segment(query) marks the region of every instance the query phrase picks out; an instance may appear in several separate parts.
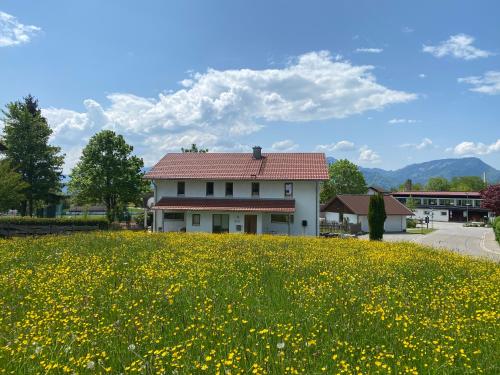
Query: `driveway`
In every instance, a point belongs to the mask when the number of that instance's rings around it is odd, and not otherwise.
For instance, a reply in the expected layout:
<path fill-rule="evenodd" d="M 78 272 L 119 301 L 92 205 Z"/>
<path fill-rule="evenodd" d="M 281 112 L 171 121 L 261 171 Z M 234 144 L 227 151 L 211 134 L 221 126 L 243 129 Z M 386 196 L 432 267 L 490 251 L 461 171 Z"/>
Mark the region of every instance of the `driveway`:
<path fill-rule="evenodd" d="M 384 234 L 384 241 L 406 241 L 418 243 L 439 248 L 443 248 L 467 255 L 481 257 L 485 257 L 496 261 L 500 261 L 500 247 L 494 236 L 493 230 L 489 228 L 463 227 L 461 223 L 435 222 L 429 225 L 430 229 L 433 225 L 435 231 L 426 235 L 416 234 Z"/>

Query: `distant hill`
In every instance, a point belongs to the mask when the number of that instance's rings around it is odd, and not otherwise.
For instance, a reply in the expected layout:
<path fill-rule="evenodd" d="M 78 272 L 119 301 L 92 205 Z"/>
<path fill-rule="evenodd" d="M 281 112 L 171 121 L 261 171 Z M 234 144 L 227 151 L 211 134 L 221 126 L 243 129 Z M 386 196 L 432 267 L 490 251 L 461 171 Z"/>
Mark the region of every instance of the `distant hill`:
<path fill-rule="evenodd" d="M 398 186 L 405 182 L 406 179 L 410 179 L 415 183 L 426 183 L 429 178 L 440 176 L 449 179 L 458 176 L 478 176 L 482 177 L 484 172 L 486 172 L 486 177 L 489 182 L 500 182 L 500 171 L 485 163 L 481 159 L 474 157 L 467 158 L 463 158 L 443 159 L 414 164 L 395 170 L 386 170 L 378 168 L 360 168 L 368 185 L 375 185 L 387 188 Z M 328 163 L 333 163 L 336 159 L 329 157 L 327 159 Z"/>

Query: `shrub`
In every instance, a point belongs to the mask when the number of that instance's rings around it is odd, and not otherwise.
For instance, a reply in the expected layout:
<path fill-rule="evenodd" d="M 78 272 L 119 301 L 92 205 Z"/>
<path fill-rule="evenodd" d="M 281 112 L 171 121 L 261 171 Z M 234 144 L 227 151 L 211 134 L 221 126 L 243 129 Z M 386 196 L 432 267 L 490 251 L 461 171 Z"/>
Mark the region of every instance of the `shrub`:
<path fill-rule="evenodd" d="M 500 215 L 498 218 L 497 216 L 493 224 L 493 228 L 495 233 L 496 240 L 500 242 Z"/>
<path fill-rule="evenodd" d="M 406 227 L 409 228 L 416 228 L 417 224 L 418 221 L 415 219 L 406 219 Z"/>
<path fill-rule="evenodd" d="M 88 226 L 97 225 L 101 229 L 108 229 L 109 224 L 106 218 L 40 218 L 34 217 L 12 216 L 7 216 L 3 217 L 0 217 L 0 224 L 30 225 L 37 226 L 46 225 L 69 226 Z"/>

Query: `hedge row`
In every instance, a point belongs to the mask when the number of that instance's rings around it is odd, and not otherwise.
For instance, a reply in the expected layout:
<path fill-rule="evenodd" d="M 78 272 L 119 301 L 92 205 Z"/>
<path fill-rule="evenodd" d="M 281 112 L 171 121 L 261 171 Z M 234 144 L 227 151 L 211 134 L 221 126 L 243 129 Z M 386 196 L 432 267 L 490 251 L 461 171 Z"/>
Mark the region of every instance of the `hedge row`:
<path fill-rule="evenodd" d="M 494 230 L 497 241 L 499 241 L 500 243 L 500 216 L 497 216 L 493 224 L 493 230 Z"/>
<path fill-rule="evenodd" d="M 0 224 L 29 225 L 46 225 L 69 226 L 88 226 L 97 225 L 101 229 L 108 229 L 109 223 L 106 218 L 42 218 L 32 217 L 10 216 L 0 217 Z"/>

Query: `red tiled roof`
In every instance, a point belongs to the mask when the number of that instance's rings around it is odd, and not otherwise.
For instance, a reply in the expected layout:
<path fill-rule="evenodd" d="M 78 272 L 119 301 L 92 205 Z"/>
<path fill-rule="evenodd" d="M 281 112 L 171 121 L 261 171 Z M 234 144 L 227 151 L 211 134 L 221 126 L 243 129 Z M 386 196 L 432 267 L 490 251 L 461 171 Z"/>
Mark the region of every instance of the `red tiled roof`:
<path fill-rule="evenodd" d="M 295 200 L 291 199 L 245 199 L 223 198 L 201 198 L 179 197 L 162 197 L 151 209 L 158 209 L 180 211 L 192 210 L 201 211 L 235 211 L 258 212 L 274 212 L 293 213 L 295 210 Z"/>
<path fill-rule="evenodd" d="M 148 179 L 197 179 L 220 180 L 312 180 L 320 181 L 328 179 L 328 172 L 326 160 L 323 153 L 262 153 L 262 159 L 254 159 L 251 153 L 168 153 L 144 176 Z"/>
<path fill-rule="evenodd" d="M 442 198 L 451 197 L 468 197 L 472 198 L 481 196 L 480 192 L 463 192 L 435 191 L 413 191 L 409 192 L 395 192 L 391 195 L 402 197 L 412 196 L 417 197 L 444 197 Z"/>
<path fill-rule="evenodd" d="M 322 211 L 325 212 L 337 212 L 332 208 L 339 202 L 346 206 L 352 213 L 359 215 L 367 215 L 368 213 L 369 203 L 371 195 L 354 195 L 345 194 L 341 195 L 338 195 L 325 205 Z M 413 212 L 393 197 L 389 195 L 384 195 L 384 200 L 385 210 L 387 215 L 413 215 Z"/>

